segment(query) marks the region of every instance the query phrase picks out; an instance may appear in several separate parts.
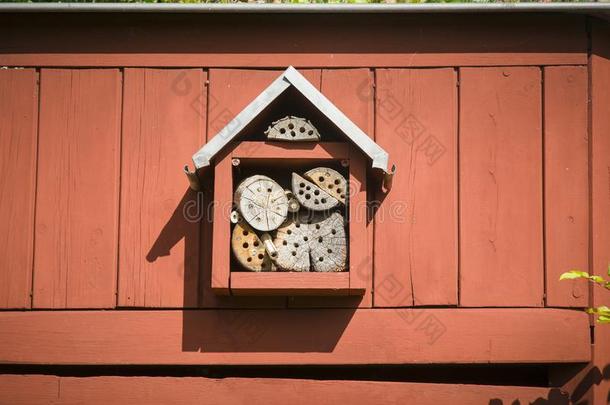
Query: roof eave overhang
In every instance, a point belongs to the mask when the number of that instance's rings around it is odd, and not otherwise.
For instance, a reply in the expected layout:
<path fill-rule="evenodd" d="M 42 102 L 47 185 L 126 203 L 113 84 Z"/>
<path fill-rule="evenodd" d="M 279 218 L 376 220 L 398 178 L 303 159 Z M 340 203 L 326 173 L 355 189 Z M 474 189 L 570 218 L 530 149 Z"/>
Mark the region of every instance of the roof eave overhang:
<path fill-rule="evenodd" d="M 376 143 L 294 68 L 290 66 L 271 84 L 222 129 L 218 134 L 193 155 L 193 161 L 196 169 L 200 169 L 209 165 L 214 157 L 230 142 L 235 139 L 246 126 L 288 88 L 292 86 L 298 91 L 325 116 L 353 143 L 371 160 L 373 168 L 381 170 L 386 174 L 393 173 L 393 169 L 388 168 L 389 156 L 387 152 Z"/>

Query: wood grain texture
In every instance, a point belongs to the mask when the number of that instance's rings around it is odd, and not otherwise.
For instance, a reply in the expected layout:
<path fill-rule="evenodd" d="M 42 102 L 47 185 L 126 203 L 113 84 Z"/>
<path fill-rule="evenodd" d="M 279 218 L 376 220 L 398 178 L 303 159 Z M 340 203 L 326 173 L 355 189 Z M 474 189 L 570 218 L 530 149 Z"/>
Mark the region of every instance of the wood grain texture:
<path fill-rule="evenodd" d="M 233 272 L 231 276 L 231 293 L 237 295 L 348 295 L 350 286 L 349 272 L 278 272 L 262 272 L 258 273 L 242 272 Z"/>
<path fill-rule="evenodd" d="M 215 135 L 268 86 L 278 77 L 282 70 L 209 69 L 209 81 L 207 133 L 208 141 Z M 219 230 L 214 228 L 220 226 L 223 222 L 212 223 L 211 218 L 216 215 L 218 209 L 228 210 L 215 204 L 212 215 L 202 222 L 202 242 L 201 246 L 202 280 L 200 287 L 201 306 L 206 307 L 231 307 L 235 308 L 244 307 L 285 307 L 287 299 L 280 297 L 240 297 L 218 296 L 211 289 L 212 283 L 222 283 L 216 286 L 220 289 L 228 288 L 228 284 L 220 280 L 211 280 L 212 256 L 211 246 L 214 238 L 218 238 Z M 301 73 L 318 89 L 320 85 L 320 70 L 302 70 Z M 214 200 L 213 195 L 207 194 L 204 198 L 204 206 L 209 206 Z M 206 184 L 211 188 L 223 187 L 224 183 L 216 180 L 212 183 Z M 243 150 L 245 154 L 248 150 L 245 145 Z M 222 279 L 228 279 L 228 273 Z M 226 266 L 225 273 L 229 270 Z M 220 155 L 217 161 L 221 160 Z"/>
<path fill-rule="evenodd" d="M 121 74 L 118 69 L 64 70 L 42 69 L 40 75 L 40 121 L 35 236 L 35 256 L 33 290 L 33 306 L 37 308 L 103 308 L 114 307 L 116 300 L 117 237 L 118 219 L 121 104 Z"/>
<path fill-rule="evenodd" d="M 204 223 L 205 229 L 211 233 L 208 240 L 212 243 L 204 248 L 210 249 L 209 254 L 211 256 L 210 263 L 210 267 L 205 273 L 209 271 L 211 279 L 209 286 L 214 294 L 226 296 L 230 294 L 231 255 L 228 242 L 231 234 L 229 212 L 233 205 L 233 189 L 232 164 L 229 151 L 221 151 L 216 157 L 214 170 L 213 209 L 213 219 L 211 223 Z M 204 298 L 209 294 L 204 292 L 203 296 Z M 204 288 L 207 286 L 199 286 Z"/>
<path fill-rule="evenodd" d="M 543 302 L 542 171 L 541 98 L 541 69 L 531 67 L 465 68 L 460 71 L 460 303 L 464 306 L 541 306 Z"/>
<path fill-rule="evenodd" d="M 407 69 L 391 70 L 379 69 L 377 73 L 376 106 L 376 141 L 389 152 L 391 161 L 398 166 L 391 191 L 386 195 L 378 193 L 380 205 L 375 218 L 375 306 L 457 305 L 457 295 L 457 103 L 456 72 L 452 69 L 429 69 L 425 70 Z"/>
<path fill-rule="evenodd" d="M 592 258 L 591 267 L 594 274 L 600 275 L 607 279 L 608 266 L 610 265 L 610 132 L 610 94 L 608 90 L 610 86 L 610 28 L 607 23 L 597 22 L 592 24 L 591 89 L 591 178 Z M 594 364 L 601 371 L 607 373 L 610 365 L 610 328 L 605 325 L 596 324 L 594 328 Z M 610 390 L 610 381 L 607 377 L 594 387 L 594 405 L 607 405 Z M 594 287 L 592 300 L 593 306 L 610 305 L 610 291 Z"/>
<path fill-rule="evenodd" d="M 181 169 L 184 164 L 189 163 L 192 154 L 205 140 L 206 89 L 205 84 L 208 75 L 200 69 L 126 69 L 124 80 L 123 135 L 122 148 L 120 236 L 118 305 L 140 307 L 196 307 L 198 303 L 199 261 L 199 223 L 195 220 L 189 220 L 185 215 L 188 209 L 195 211 L 198 202 L 197 194 L 189 189 Z"/>
<path fill-rule="evenodd" d="M 373 88 L 374 80 L 373 73 L 368 69 L 352 69 L 332 70 L 326 69 L 322 71 L 321 92 L 361 129 L 370 136 L 374 138 L 374 111 Z M 349 297 L 331 297 L 327 298 L 319 297 L 312 298 L 304 297 L 289 297 L 289 307 L 372 307 L 372 258 L 365 254 L 365 259 L 354 263 L 350 263 L 351 279 L 360 286 L 366 287 L 363 296 L 359 293 Z M 372 252 L 373 231 L 374 223 L 367 218 L 366 197 L 366 192 L 360 196 L 361 200 L 354 213 L 364 220 L 366 218 L 366 226 L 367 238 L 359 240 L 366 242 L 362 249 L 366 252 Z M 360 185 L 360 180 L 353 176 L 349 181 L 352 189 Z M 350 198 L 359 196 L 352 195 Z M 361 173 L 358 177 L 362 177 Z"/>
<path fill-rule="evenodd" d="M 560 274 L 572 269 L 581 269 L 588 272 L 589 236 L 588 139 L 587 107 L 588 97 L 587 92 L 588 80 L 587 67 L 546 67 L 543 72 L 544 76 L 544 181 L 546 301 L 546 306 L 571 307 L 583 307 L 588 305 L 588 286 L 586 280 L 559 281 Z"/>
<path fill-rule="evenodd" d="M 419 364 L 444 363 L 558 363 L 589 362 L 591 355 L 588 315 L 581 311 L 531 308 L 513 309 L 442 309 L 418 308 L 414 309 L 341 309 L 248 310 L 126 311 L 58 311 L 0 312 L 0 363 L 71 364 L 252 364 Z"/>
<path fill-rule="evenodd" d="M 297 159 L 301 158 L 314 159 L 349 159 L 350 155 L 350 149 L 349 144 L 342 142 L 318 142 L 313 146 L 300 143 L 291 143 L 272 141 L 259 142 L 257 141 L 242 141 L 234 147 L 230 154 L 232 158 L 282 159 Z"/>
<path fill-rule="evenodd" d="M 383 14 L 317 14 L 311 18 L 294 15 L 181 14 L 114 15 L 112 19 L 93 15 L 62 15 L 51 19 L 31 13 L 27 15 L 4 15 L 0 20 L 0 37 L 5 39 L 0 47 L 0 65 L 29 66 L 219 67 L 248 68 L 264 67 L 274 68 L 292 65 L 299 68 L 314 67 L 416 67 L 587 64 L 587 40 L 584 16 L 562 15 L 519 14 L 519 19 L 510 14 L 459 15 Z M 245 32 L 249 40 L 244 41 Z"/>
<path fill-rule="evenodd" d="M 338 403 L 411 403 L 421 405 L 435 405 L 449 403 L 460 405 L 495 403 L 533 403 L 550 398 L 550 388 L 501 386 L 359 381 L 323 381 L 296 379 L 254 378 L 227 378 L 219 379 L 188 377 L 87 377 L 83 378 L 34 375 L 1 375 L 0 380 L 0 401 L 17 405 L 33 405 L 53 403 L 59 405 L 82 403 L 92 404 L 126 403 L 134 405 L 158 405 L 171 403 L 190 404 L 212 404 L 231 403 L 236 405 L 277 404 L 309 404 L 332 405 Z"/>
<path fill-rule="evenodd" d="M 29 308 L 31 304 L 31 288 L 33 264 L 34 216 L 36 178 L 37 131 L 38 117 L 38 75 L 34 69 L 0 70 L 0 289 L 0 308 Z"/>

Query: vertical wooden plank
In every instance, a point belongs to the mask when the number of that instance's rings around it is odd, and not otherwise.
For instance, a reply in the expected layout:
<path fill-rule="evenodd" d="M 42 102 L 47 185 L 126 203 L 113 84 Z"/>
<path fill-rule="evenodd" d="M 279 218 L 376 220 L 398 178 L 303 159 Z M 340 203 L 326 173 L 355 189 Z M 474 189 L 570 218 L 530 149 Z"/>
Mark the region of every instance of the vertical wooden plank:
<path fill-rule="evenodd" d="M 542 204 L 541 74 L 538 67 L 506 67 L 502 68 L 463 68 L 460 75 L 460 304 L 464 306 L 541 306 L 543 301 Z"/>
<path fill-rule="evenodd" d="M 374 80 L 372 72 L 368 69 L 327 69 L 322 71 L 320 91 L 366 133 L 373 137 L 374 123 L 373 84 Z M 339 297 L 290 297 L 288 306 L 295 307 L 372 307 L 372 280 L 369 274 L 373 263 L 372 257 L 368 257 L 364 262 L 351 264 L 354 275 L 361 284 L 366 285 L 365 293 L 361 296 Z M 373 225 L 372 220 L 367 226 L 367 243 L 372 244 L 373 236 Z M 366 216 L 367 207 L 362 204 L 358 209 L 359 215 Z M 367 246 L 366 250 L 371 251 L 371 246 Z"/>
<path fill-rule="evenodd" d="M 31 304 L 31 292 L 33 245 L 34 211 L 36 179 L 36 163 L 38 108 L 38 93 L 37 74 L 34 69 L 0 69 L 0 288 L 0 308 L 29 308 Z"/>
<path fill-rule="evenodd" d="M 610 262 L 610 120 L 610 51 L 610 26 L 606 22 L 594 21 L 592 25 L 592 53 L 590 61 L 591 124 L 591 200 L 592 272 L 607 279 Z M 606 373 L 610 362 L 610 325 L 596 324 L 594 328 L 593 363 L 602 372 Z M 599 385 L 594 385 L 594 405 L 607 405 L 610 391 L 610 379 L 604 378 Z M 610 305 L 610 291 L 600 288 L 593 288 L 593 306 Z"/>
<path fill-rule="evenodd" d="M 209 69 L 209 86 L 207 122 L 207 137 L 208 141 L 218 133 L 232 119 L 281 74 L 281 70 Z M 209 215 L 212 210 L 206 208 L 206 218 L 202 221 L 201 238 L 201 262 L 202 270 L 200 286 L 200 305 L 204 307 L 284 307 L 286 303 L 284 297 L 250 297 L 216 296 L 211 289 L 211 253 L 213 227 L 218 225 L 212 223 L 212 219 Z M 320 70 L 299 70 L 318 89 L 320 85 Z M 213 197 L 211 193 L 204 196 L 204 207 L 208 207 L 213 204 Z M 213 185 L 208 174 L 205 178 L 205 188 L 212 189 Z M 214 206 L 214 210 L 228 208 Z"/>
<path fill-rule="evenodd" d="M 221 225 L 216 227 L 215 226 L 211 241 L 213 249 L 211 263 L 211 268 L 213 273 L 211 277 L 211 287 L 214 294 L 223 295 L 230 295 L 231 265 L 231 256 L 232 254 L 230 245 L 226 242 L 231 240 L 231 230 L 227 220 L 230 216 L 228 207 L 221 206 L 220 202 L 231 201 L 233 197 L 233 184 L 232 173 L 233 169 L 230 151 L 226 150 L 220 152 L 216 157 L 214 163 L 214 177 L 216 181 L 214 183 L 214 198 L 215 204 L 213 212 L 213 223 Z"/>
<path fill-rule="evenodd" d="M 121 75 L 118 69 L 84 70 L 41 69 L 39 153 L 36 208 L 33 306 L 39 308 L 106 308 L 115 306 L 116 278 L 121 102 Z"/>
<path fill-rule="evenodd" d="M 587 67 L 544 67 L 544 180 L 546 301 L 547 306 L 572 307 L 583 307 L 588 305 L 588 286 L 585 280 L 559 281 L 559 277 L 562 273 L 571 269 L 581 269 L 588 272 L 588 238 L 589 234 L 588 185 L 588 174 Z"/>
<path fill-rule="evenodd" d="M 391 192 L 380 198 L 380 205 L 375 218 L 375 306 L 448 305 L 457 304 L 457 116 L 456 72 L 452 69 L 378 69 L 377 73 L 376 112 L 376 141 L 388 151 L 397 168 Z"/>
<path fill-rule="evenodd" d="M 189 162 L 194 151 L 198 149 L 205 139 L 205 116 L 207 96 L 205 85 L 207 74 L 200 69 L 125 69 L 122 148 L 119 285 L 118 305 L 123 306 L 150 307 L 196 307 L 198 303 L 199 257 L 199 229 L 198 218 L 188 219 L 184 210 L 198 211 L 197 194 L 189 189 L 186 179 L 180 168 Z"/>

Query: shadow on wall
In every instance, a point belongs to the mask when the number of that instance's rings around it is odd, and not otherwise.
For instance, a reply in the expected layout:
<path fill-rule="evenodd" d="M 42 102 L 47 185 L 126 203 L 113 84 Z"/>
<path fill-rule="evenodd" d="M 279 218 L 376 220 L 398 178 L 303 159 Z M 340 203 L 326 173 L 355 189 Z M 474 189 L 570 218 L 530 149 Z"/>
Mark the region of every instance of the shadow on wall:
<path fill-rule="evenodd" d="M 211 289 L 211 246 L 213 214 L 209 208 L 212 202 L 211 192 L 197 192 L 187 189 L 178 205 L 157 238 L 147 255 L 147 261 L 152 262 L 163 256 L 168 256 L 171 250 L 181 239 L 185 238 L 184 263 L 184 302 L 182 346 L 183 351 L 222 352 L 332 352 L 353 315 L 356 309 L 340 309 L 325 311 L 283 311 L 286 307 L 287 297 L 250 297 L 216 296 Z M 204 190 L 212 190 L 213 180 L 205 174 Z M 208 308 L 215 310 L 189 310 L 187 309 Z"/>
<path fill-rule="evenodd" d="M 610 380 L 610 364 L 608 364 L 601 370 L 596 366 L 592 367 L 587 365 L 576 365 L 566 369 L 555 383 L 563 388 L 551 388 L 546 398 L 539 398 L 530 404 L 535 405 L 567 405 L 571 404 L 580 405 L 592 405 L 591 399 L 593 386 L 598 385 L 605 380 Z M 497 398 L 489 400 L 489 405 L 505 405 L 502 400 Z M 610 390 L 604 399 L 606 403 L 610 404 Z M 515 400 L 509 405 L 521 405 L 520 400 Z M 578 374 L 582 376 L 580 379 L 573 377 Z"/>

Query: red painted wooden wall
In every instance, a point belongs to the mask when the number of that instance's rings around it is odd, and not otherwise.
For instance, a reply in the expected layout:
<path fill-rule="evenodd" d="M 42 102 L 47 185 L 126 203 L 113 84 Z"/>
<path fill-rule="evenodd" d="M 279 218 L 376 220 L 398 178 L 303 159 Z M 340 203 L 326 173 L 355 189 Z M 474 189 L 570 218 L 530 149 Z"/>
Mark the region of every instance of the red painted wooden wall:
<path fill-rule="evenodd" d="M 300 25 L 292 18 L 259 17 L 274 27 L 251 35 L 249 48 L 237 37 L 260 22 L 249 17 L 167 17 L 154 23 L 141 17 L 88 17 L 88 35 L 99 40 L 91 49 L 82 34 L 85 26 L 73 17 L 61 16 L 54 22 L 39 16 L 0 15 L 0 83 L 0 364 L 170 365 L 185 364 L 283 365 L 422 364 L 586 364 L 603 369 L 610 361 L 610 334 L 596 326 L 592 345 L 588 317 L 579 309 L 608 299 L 582 282 L 558 282 L 559 274 L 573 268 L 604 274 L 610 255 L 610 200 L 608 196 L 610 48 L 608 23 L 577 16 L 426 17 L 370 16 L 375 39 L 360 31 L 358 16 L 326 16 Z M 206 177 L 204 193 L 191 192 L 181 169 L 193 154 L 289 65 L 293 65 L 389 153 L 398 170 L 390 194 L 370 191 L 378 206 L 369 229 L 375 250 L 368 263 L 374 274 L 363 297 L 217 297 L 210 291 L 210 245 L 215 226 L 208 220 L 213 178 Z M 26 387 L 36 386 L 40 404 L 51 400 L 60 379 L 63 402 L 91 400 L 109 387 L 137 399 L 150 389 L 172 398 L 171 383 L 184 385 L 183 398 L 207 389 L 220 399 L 232 390 L 250 390 L 252 379 L 201 386 L 195 379 L 143 381 L 134 386 L 110 377 L 79 381 L 61 377 L 0 377 L 0 403 L 10 391 L 30 403 Z M 429 403 L 443 403 L 451 397 L 434 385 L 353 382 L 353 390 L 311 381 L 294 382 L 292 392 L 330 392 L 319 397 L 320 404 L 341 392 L 410 402 L 417 390 L 430 389 Z M 533 400 L 550 394 L 547 388 L 454 386 L 467 404 L 496 398 Z M 269 379 L 260 392 L 272 402 L 279 383 Z M 596 404 L 609 390 L 607 380 L 596 387 Z M 333 45 L 323 37 L 332 32 L 341 34 Z M 588 54 L 587 26 L 591 29 L 592 55 Z M 293 36 L 282 38 L 285 27 L 294 28 Z M 414 35 L 425 27 L 428 36 Z"/>

